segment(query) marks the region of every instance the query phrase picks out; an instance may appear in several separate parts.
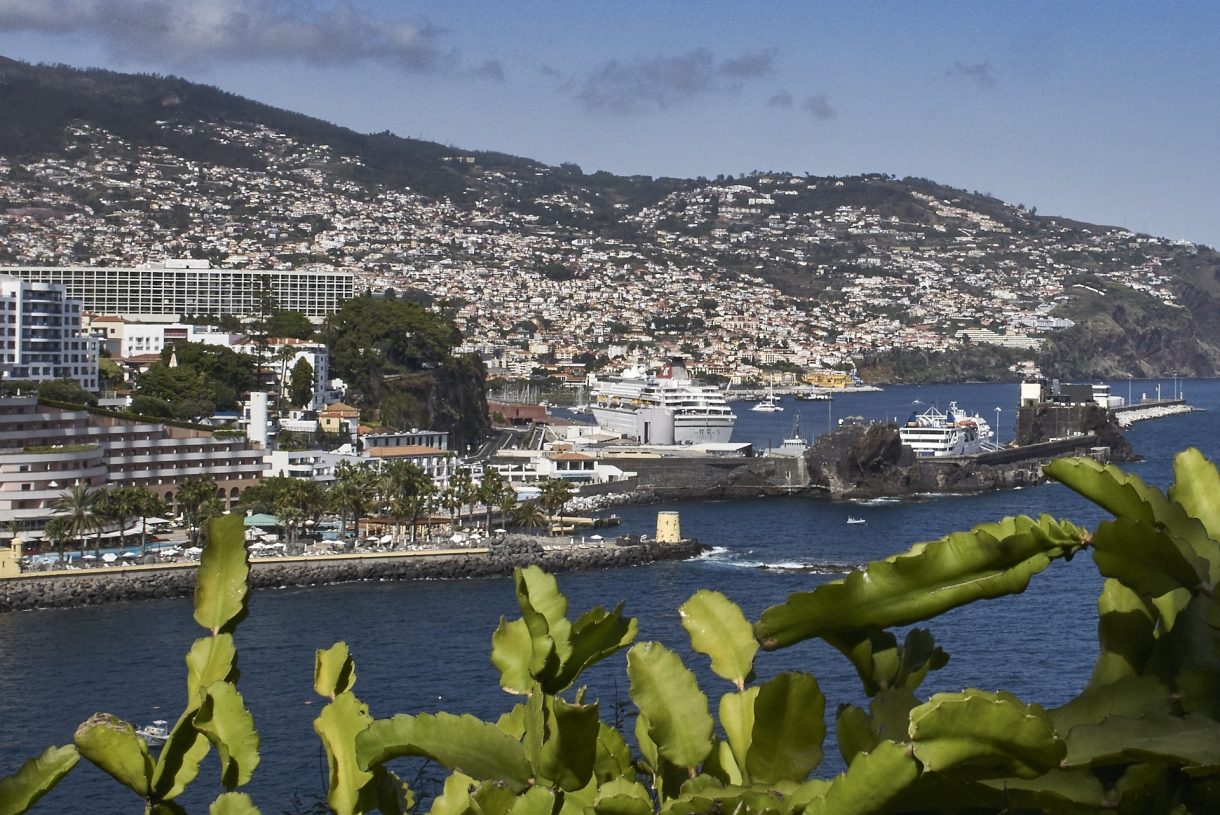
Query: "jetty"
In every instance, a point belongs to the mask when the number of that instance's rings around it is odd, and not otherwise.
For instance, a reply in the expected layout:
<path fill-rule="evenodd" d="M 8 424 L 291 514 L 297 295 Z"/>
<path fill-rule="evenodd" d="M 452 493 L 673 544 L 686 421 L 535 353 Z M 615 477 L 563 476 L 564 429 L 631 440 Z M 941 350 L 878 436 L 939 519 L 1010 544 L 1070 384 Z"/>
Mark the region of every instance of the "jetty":
<path fill-rule="evenodd" d="M 1120 428 L 1127 429 L 1137 422 L 1193 412 L 1198 409 L 1186 403 L 1183 398 L 1164 400 L 1146 401 L 1112 409 L 1116 420 Z"/>

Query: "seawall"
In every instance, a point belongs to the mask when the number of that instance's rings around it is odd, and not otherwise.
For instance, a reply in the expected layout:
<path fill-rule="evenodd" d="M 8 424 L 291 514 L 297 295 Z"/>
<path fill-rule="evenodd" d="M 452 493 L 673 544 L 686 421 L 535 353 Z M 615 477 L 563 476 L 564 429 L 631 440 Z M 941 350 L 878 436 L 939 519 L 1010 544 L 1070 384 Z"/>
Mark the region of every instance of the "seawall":
<path fill-rule="evenodd" d="M 608 542 L 600 545 L 543 547 L 531 538 L 510 539 L 492 548 L 326 556 L 322 557 L 258 559 L 251 562 L 250 584 L 254 588 L 325 585 L 344 582 L 398 580 L 447 580 L 504 576 L 518 566 L 537 565 L 551 573 L 627 567 L 658 561 L 686 559 L 698 555 L 705 547 L 693 540 L 671 543 L 642 542 L 623 545 Z M 197 565 L 192 563 L 153 567 L 122 567 L 22 576 L 0 580 L 0 612 L 93 605 L 112 602 L 190 596 L 195 590 Z"/>

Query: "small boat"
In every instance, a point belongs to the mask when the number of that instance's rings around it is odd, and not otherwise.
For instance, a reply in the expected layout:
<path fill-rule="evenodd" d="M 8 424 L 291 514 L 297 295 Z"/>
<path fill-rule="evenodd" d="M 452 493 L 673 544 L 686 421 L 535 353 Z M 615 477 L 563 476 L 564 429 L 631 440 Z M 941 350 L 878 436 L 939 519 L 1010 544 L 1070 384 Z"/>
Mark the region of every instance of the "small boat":
<path fill-rule="evenodd" d="M 853 516 L 849 516 L 846 523 L 850 525 L 859 524 L 865 524 L 867 520 L 862 518 Z"/>
<path fill-rule="evenodd" d="M 782 412 L 783 408 L 778 402 L 772 389 L 769 388 L 763 400 L 752 406 L 749 410 L 760 412 Z"/>
<path fill-rule="evenodd" d="M 151 747 L 158 747 L 163 745 L 167 742 L 169 735 L 167 720 L 156 720 L 149 724 L 136 730 L 136 734 L 145 741 L 146 744 Z"/>

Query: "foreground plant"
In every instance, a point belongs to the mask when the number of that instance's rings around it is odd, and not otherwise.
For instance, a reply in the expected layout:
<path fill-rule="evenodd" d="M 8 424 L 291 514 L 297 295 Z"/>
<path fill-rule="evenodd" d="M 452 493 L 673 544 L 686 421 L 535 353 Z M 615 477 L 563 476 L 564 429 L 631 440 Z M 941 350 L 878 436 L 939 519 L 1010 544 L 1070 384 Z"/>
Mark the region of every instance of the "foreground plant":
<path fill-rule="evenodd" d="M 208 522 L 208 543 L 200 559 L 193 617 L 209 634 L 196 640 L 187 654 L 186 703 L 160 752 L 154 757 L 133 725 L 107 713 L 95 714 L 78 728 L 71 744 L 54 748 L 25 763 L 15 775 L 0 780 L 0 815 L 25 812 L 71 770 L 82 756 L 143 799 L 145 813 L 168 814 L 186 812 L 175 800 L 197 778 L 203 758 L 215 747 L 219 757 L 222 784 L 228 791 L 214 801 L 209 811 L 226 815 L 246 815 L 259 812 L 247 795 L 233 790 L 247 783 L 259 762 L 259 739 L 252 719 L 236 686 L 238 673 L 233 631 L 247 613 L 248 567 L 241 516 L 229 516 Z"/>
<path fill-rule="evenodd" d="M 876 813 L 905 811 L 1216 812 L 1220 805 L 1220 475 L 1196 450 L 1187 450 L 1175 459 L 1175 480 L 1167 494 L 1092 459 L 1057 460 L 1046 473 L 1115 514 L 1092 533 L 1054 518 L 1010 518 L 930 542 L 789 598 L 750 624 L 737 606 L 716 591 L 699 591 L 679 609 L 693 648 L 729 686 L 714 705 L 678 655 L 658 642 L 635 643 L 636 620 L 597 607 L 572 620 L 554 578 L 531 566 L 514 574 L 520 618 L 501 622 L 492 639 L 492 656 L 503 689 L 520 700 L 494 723 L 448 713 L 405 715 L 375 721 L 353 693 L 356 669 L 344 643 L 317 653 L 314 689 L 329 701 L 315 722 L 331 767 L 328 803 L 337 813 L 403 813 L 416 807 L 413 794 L 387 767 L 401 757 L 429 758 L 451 771 L 431 806 L 433 815 L 648 815 L 652 813 Z M 925 629 L 911 629 L 900 639 L 888 629 L 920 622 L 971 602 L 1021 592 L 1055 560 L 1069 558 L 1088 548 L 1105 581 L 1098 605 L 1101 654 L 1083 693 L 1051 711 L 1002 691 L 971 689 L 919 698 L 919 685 L 949 658 Z M 122 735 L 123 724 L 103 719 L 84 724 L 74 747 L 52 748 L 0 783 L 0 814 L 24 811 L 84 754 L 144 796 L 151 811 L 177 812 L 141 748 Z M 758 684 L 754 666 L 760 650 L 778 650 L 812 638 L 823 639 L 850 660 L 869 699 L 868 706 L 840 705 L 836 713 L 837 746 L 849 769 L 833 779 L 809 779 L 823 758 L 826 702 L 813 675 L 787 671 Z M 627 648 L 626 666 L 635 715 L 632 751 L 624 734 L 607 724 L 579 681 L 585 669 Z M 226 768 L 234 745 L 208 734 L 235 730 L 210 726 L 202 702 L 174 728 L 192 748 L 216 743 Z M 213 671 L 187 686 L 240 721 L 235 695 Z M 181 750 L 176 778 L 193 778 L 199 764 L 190 750 Z M 254 812 L 247 799 L 230 798 L 213 806 L 215 812 Z M 248 759 L 225 777 L 239 779 Z M 115 747 L 87 748 L 96 739 Z"/>

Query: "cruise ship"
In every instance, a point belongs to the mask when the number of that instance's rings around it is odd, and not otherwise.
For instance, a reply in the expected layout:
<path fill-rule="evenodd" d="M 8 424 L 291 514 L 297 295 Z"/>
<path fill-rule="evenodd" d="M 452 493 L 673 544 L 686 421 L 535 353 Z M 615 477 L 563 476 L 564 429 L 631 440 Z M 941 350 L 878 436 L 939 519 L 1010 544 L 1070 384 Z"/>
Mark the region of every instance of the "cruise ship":
<path fill-rule="evenodd" d="M 977 414 L 970 416 L 958 408 L 956 402 L 951 402 L 947 412 L 942 412 L 933 407 L 919 414 L 913 414 L 899 430 L 901 442 L 912 449 L 917 457 L 957 457 L 978 455 L 985 450 L 985 442 L 992 441 L 992 430 L 986 421 Z"/>
<path fill-rule="evenodd" d="M 590 375 L 590 409 L 599 426 L 647 444 L 723 443 L 730 440 L 736 418 L 720 390 L 714 386 L 698 384 L 692 380 L 682 360 L 673 360 L 653 376 L 635 365 L 620 375 L 603 378 Z"/>

